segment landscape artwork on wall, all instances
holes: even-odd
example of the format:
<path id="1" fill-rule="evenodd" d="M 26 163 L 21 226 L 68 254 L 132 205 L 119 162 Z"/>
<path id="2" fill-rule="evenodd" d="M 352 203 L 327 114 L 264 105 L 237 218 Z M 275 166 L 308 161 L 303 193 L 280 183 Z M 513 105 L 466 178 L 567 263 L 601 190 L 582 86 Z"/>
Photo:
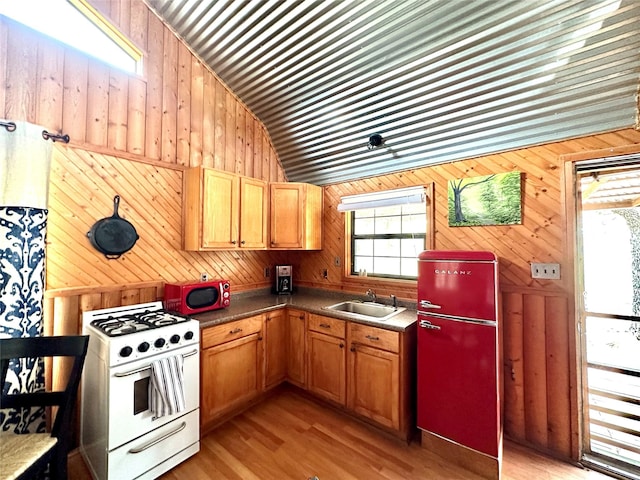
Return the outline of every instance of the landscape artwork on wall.
<path id="1" fill-rule="evenodd" d="M 486 176 L 452 180 L 448 181 L 448 196 L 449 226 L 473 226 L 521 224 L 521 172 L 509 172 L 500 174 L 494 174 Z"/>

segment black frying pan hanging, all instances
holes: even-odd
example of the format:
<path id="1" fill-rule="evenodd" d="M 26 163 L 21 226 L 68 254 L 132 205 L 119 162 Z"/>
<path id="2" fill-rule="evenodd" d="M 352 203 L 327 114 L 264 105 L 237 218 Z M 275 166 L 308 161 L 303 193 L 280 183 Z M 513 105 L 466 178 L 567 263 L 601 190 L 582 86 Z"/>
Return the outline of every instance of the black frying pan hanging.
<path id="1" fill-rule="evenodd" d="M 87 236 L 95 249 L 102 253 L 109 259 L 116 259 L 131 249 L 135 244 L 139 237 L 133 225 L 129 222 L 118 215 L 118 210 L 120 198 L 118 194 L 114 198 L 114 212 L 113 216 L 98 220 L 87 234 Z"/>

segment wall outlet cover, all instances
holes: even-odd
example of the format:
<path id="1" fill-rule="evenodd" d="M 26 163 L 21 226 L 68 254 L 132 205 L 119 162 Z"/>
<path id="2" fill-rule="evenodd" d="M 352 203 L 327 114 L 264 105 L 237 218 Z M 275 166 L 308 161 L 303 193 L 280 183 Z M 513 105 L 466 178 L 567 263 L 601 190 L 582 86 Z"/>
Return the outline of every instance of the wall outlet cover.
<path id="1" fill-rule="evenodd" d="M 531 263 L 531 274 L 532 278 L 539 279 L 560 279 L 560 263 Z"/>

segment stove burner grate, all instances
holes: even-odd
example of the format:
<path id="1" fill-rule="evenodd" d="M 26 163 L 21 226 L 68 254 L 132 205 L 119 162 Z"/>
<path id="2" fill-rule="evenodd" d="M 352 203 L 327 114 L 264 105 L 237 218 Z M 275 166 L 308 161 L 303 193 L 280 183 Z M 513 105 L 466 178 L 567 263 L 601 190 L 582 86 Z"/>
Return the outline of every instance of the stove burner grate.
<path id="1" fill-rule="evenodd" d="M 164 310 L 148 310 L 142 312 L 117 315 L 110 315 L 104 318 L 94 320 L 90 322 L 91 325 L 111 337 L 119 336 L 162 327 L 187 321 L 191 318 L 178 314 L 168 312 Z"/>

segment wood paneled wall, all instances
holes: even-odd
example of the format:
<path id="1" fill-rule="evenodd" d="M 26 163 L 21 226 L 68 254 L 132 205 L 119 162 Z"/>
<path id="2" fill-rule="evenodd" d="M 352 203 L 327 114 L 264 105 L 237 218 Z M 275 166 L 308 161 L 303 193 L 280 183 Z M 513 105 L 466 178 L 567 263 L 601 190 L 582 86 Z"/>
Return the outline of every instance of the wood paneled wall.
<path id="1" fill-rule="evenodd" d="M 499 256 L 502 310 L 505 435 L 511 438 L 563 457 L 577 459 L 579 448 L 578 384 L 573 279 L 573 246 L 567 234 L 574 220 L 565 214 L 565 186 L 563 157 L 598 150 L 615 155 L 625 151 L 614 147 L 640 144 L 640 131 L 630 129 L 539 146 L 442 165 L 428 167 L 328 186 L 325 190 L 324 246 L 323 251 L 292 255 L 295 270 L 300 277 L 297 284 L 345 291 L 360 295 L 372 287 L 380 298 L 390 294 L 409 299 L 416 299 L 415 282 L 383 281 L 360 277 L 347 277 L 344 273 L 344 215 L 335 210 L 341 196 L 423 184 L 434 183 L 435 249 L 491 250 Z M 475 227 L 448 227 L 447 184 L 448 180 L 511 171 L 522 171 L 522 225 Z M 561 264 L 561 280 L 533 280 L 530 274 L 530 262 L 556 262 Z M 322 277 L 322 269 L 328 269 L 328 279 Z M 340 267 L 334 264 L 336 258 L 340 258 Z"/>
<path id="2" fill-rule="evenodd" d="M 70 134 L 72 148 L 57 147 L 52 164 L 48 228 L 47 283 L 49 295 L 58 290 L 101 286 L 107 288 L 116 285 L 151 281 L 199 278 L 200 272 L 231 279 L 235 289 L 247 289 L 270 284 L 262 272 L 279 255 L 260 252 L 228 252 L 192 254 L 180 251 L 181 169 L 189 166 L 204 165 L 269 181 L 286 181 L 285 176 L 264 126 L 235 96 L 149 9 L 142 0 L 97 0 L 91 3 L 125 33 L 144 53 L 144 76 L 129 75 L 3 17 L 0 23 L 0 116 L 10 120 L 22 120 L 41 125 L 48 130 Z M 116 261 L 107 261 L 88 246 L 86 233 L 95 221 L 109 215 L 114 194 L 122 196 L 122 214 L 136 225 L 141 238 L 132 252 Z"/>
<path id="3" fill-rule="evenodd" d="M 264 126 L 247 108 L 148 8 L 142 0 L 91 1 L 144 52 L 144 74 L 140 76 L 127 74 L 4 18 L 0 20 L 0 116 L 10 120 L 22 120 L 41 125 L 49 130 L 69 134 L 73 144 L 139 155 L 148 159 L 185 166 L 204 165 L 270 181 L 285 181 L 284 174 Z"/>

